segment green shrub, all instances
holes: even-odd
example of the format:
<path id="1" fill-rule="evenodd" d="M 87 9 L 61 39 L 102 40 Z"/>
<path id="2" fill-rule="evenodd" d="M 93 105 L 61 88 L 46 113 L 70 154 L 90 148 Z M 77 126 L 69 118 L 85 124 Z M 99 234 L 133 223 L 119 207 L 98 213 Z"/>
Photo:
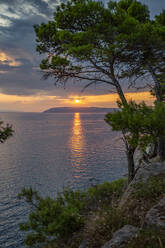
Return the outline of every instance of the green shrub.
<path id="1" fill-rule="evenodd" d="M 156 201 L 164 192 L 165 194 L 165 175 L 163 174 L 162 174 L 158 176 L 153 176 L 148 179 L 146 183 L 145 183 L 141 181 L 135 185 L 136 192 L 135 190 L 134 194 L 134 197 L 138 198 L 138 199 Z"/>
<path id="2" fill-rule="evenodd" d="M 27 190 L 23 189 L 21 194 L 18 196 L 25 197 L 28 202 L 31 203 L 35 210 L 30 213 L 28 222 L 20 225 L 20 229 L 24 231 L 30 230 L 25 240 L 25 245 L 37 247 L 37 243 L 44 243 L 48 242 L 51 238 L 58 239 L 56 238 L 68 239 L 73 233 L 81 228 L 83 224 L 83 218 L 80 214 L 82 206 L 81 201 L 81 196 L 83 199 L 83 193 L 76 192 L 76 193 L 65 190 L 64 195 L 59 195 L 55 200 L 50 198 L 51 197 L 41 198 L 35 191 L 34 193 L 31 188 Z"/>
<path id="3" fill-rule="evenodd" d="M 125 179 L 120 179 L 115 181 L 108 183 L 110 182 L 106 182 L 102 185 L 97 185 L 88 189 L 87 196 L 89 204 L 93 209 L 97 209 L 97 207 L 103 207 L 107 205 L 110 205 L 111 202 L 116 200 L 120 198 L 120 197 L 124 191 L 127 185 L 127 180 Z"/>
<path id="4" fill-rule="evenodd" d="M 105 183 L 102 185 L 98 185 L 92 188 L 89 188 L 87 192 L 79 191 L 81 190 L 74 191 L 67 189 L 64 190 L 63 194 L 58 194 L 56 200 L 49 197 L 43 198 L 39 196 L 37 192 L 33 191 L 32 188 L 28 189 L 23 189 L 19 197 L 24 197 L 28 203 L 32 205 L 34 209 L 30 214 L 27 222 L 20 225 L 20 229 L 23 231 L 30 231 L 27 235 L 25 241 L 26 245 L 33 247 L 38 247 L 38 243 L 46 244 L 53 240 L 57 241 L 62 240 L 67 243 L 67 242 L 72 236 L 75 232 L 79 232 L 84 225 L 87 216 L 91 215 L 91 211 L 98 209 L 104 208 L 111 205 L 112 201 L 117 200 L 121 196 L 126 180 L 122 179 L 109 183 Z"/>

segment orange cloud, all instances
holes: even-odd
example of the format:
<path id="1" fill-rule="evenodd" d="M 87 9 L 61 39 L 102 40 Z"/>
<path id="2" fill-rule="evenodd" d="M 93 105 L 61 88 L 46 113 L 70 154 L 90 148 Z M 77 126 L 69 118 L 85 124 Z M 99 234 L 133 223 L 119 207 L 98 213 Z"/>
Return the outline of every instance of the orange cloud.
<path id="1" fill-rule="evenodd" d="M 10 66 L 19 66 L 22 64 L 20 62 L 15 60 L 15 58 L 14 58 L 9 55 L 8 55 L 2 51 L 0 51 L 0 60 L 2 64 L 8 64 Z"/>
<path id="2" fill-rule="evenodd" d="M 34 103 L 39 101 L 48 100 L 53 100 L 57 97 L 55 96 L 50 96 L 40 95 L 24 96 L 12 95 L 8 95 L 0 93 L 0 102 L 19 102 L 27 104 L 32 102 Z"/>

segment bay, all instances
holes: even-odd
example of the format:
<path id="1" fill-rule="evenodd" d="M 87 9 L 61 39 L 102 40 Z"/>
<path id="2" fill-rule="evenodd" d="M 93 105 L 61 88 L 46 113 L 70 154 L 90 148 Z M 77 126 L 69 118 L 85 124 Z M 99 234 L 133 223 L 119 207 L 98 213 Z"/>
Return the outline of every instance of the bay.
<path id="1" fill-rule="evenodd" d="M 0 116 L 2 120 L 13 125 L 14 132 L 14 136 L 5 143 L 0 145 L 0 248 L 20 248 L 24 247 L 24 238 L 25 234 L 19 231 L 19 224 L 27 219 L 29 211 L 29 206 L 23 201 L 16 197 L 23 187 L 29 187 L 31 186 L 43 196 L 48 195 L 55 198 L 57 192 L 62 192 L 65 186 L 74 189 L 85 189 L 90 186 L 107 181 L 111 181 L 119 178 L 127 173 L 127 166 L 125 153 L 120 133 L 116 132 L 112 132 L 110 127 L 104 121 L 104 113 L 70 113 L 66 114 L 60 113 L 56 114 L 36 113 L 1 113 Z"/>

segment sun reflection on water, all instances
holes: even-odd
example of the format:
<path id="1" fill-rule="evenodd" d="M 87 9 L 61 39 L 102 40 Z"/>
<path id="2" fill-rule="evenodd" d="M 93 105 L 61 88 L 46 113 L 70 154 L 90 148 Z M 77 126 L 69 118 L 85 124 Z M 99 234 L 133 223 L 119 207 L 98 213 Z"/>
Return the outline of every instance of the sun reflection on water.
<path id="1" fill-rule="evenodd" d="M 73 138 L 75 139 L 76 143 L 78 143 L 81 147 L 81 142 L 82 128 L 81 124 L 80 113 L 75 113 L 74 117 L 73 130 Z"/>
<path id="2" fill-rule="evenodd" d="M 81 177 L 80 174 L 81 173 L 84 171 L 83 165 L 82 164 L 84 160 L 83 158 L 84 144 L 84 138 L 82 126 L 80 117 L 80 113 L 75 113 L 74 116 L 72 131 L 71 143 L 72 161 L 73 166 L 73 170 L 75 174 L 74 176 L 77 178 L 79 178 Z"/>

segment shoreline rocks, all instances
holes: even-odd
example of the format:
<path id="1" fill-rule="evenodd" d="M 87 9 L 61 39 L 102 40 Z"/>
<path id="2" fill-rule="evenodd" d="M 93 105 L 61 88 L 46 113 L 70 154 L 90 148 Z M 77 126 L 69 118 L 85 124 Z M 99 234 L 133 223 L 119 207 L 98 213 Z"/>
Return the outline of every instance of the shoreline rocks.
<path id="1" fill-rule="evenodd" d="M 128 199 L 132 193 L 132 192 L 136 190 L 134 186 L 135 185 L 140 181 L 144 183 L 152 176 L 158 176 L 162 174 L 165 174 L 165 163 L 159 163 L 147 164 L 147 165 L 143 163 L 141 167 L 137 172 L 134 179 L 133 180 L 129 185 L 125 192 L 124 193 L 122 198 L 119 204 L 119 208 L 121 208 L 127 203 Z"/>
<path id="2" fill-rule="evenodd" d="M 159 203 L 155 205 L 150 209 L 146 215 L 144 222 L 143 228 L 148 227 L 160 228 L 165 229 L 165 197 L 162 199 L 161 199 Z"/>
<path id="3" fill-rule="evenodd" d="M 131 225 L 125 225 L 125 226 L 114 233 L 112 239 L 106 243 L 105 244 L 105 245 L 100 248 L 119 248 L 119 247 L 121 248 L 125 246 L 132 238 L 136 236 L 136 235 L 139 230 L 138 228 Z"/>

